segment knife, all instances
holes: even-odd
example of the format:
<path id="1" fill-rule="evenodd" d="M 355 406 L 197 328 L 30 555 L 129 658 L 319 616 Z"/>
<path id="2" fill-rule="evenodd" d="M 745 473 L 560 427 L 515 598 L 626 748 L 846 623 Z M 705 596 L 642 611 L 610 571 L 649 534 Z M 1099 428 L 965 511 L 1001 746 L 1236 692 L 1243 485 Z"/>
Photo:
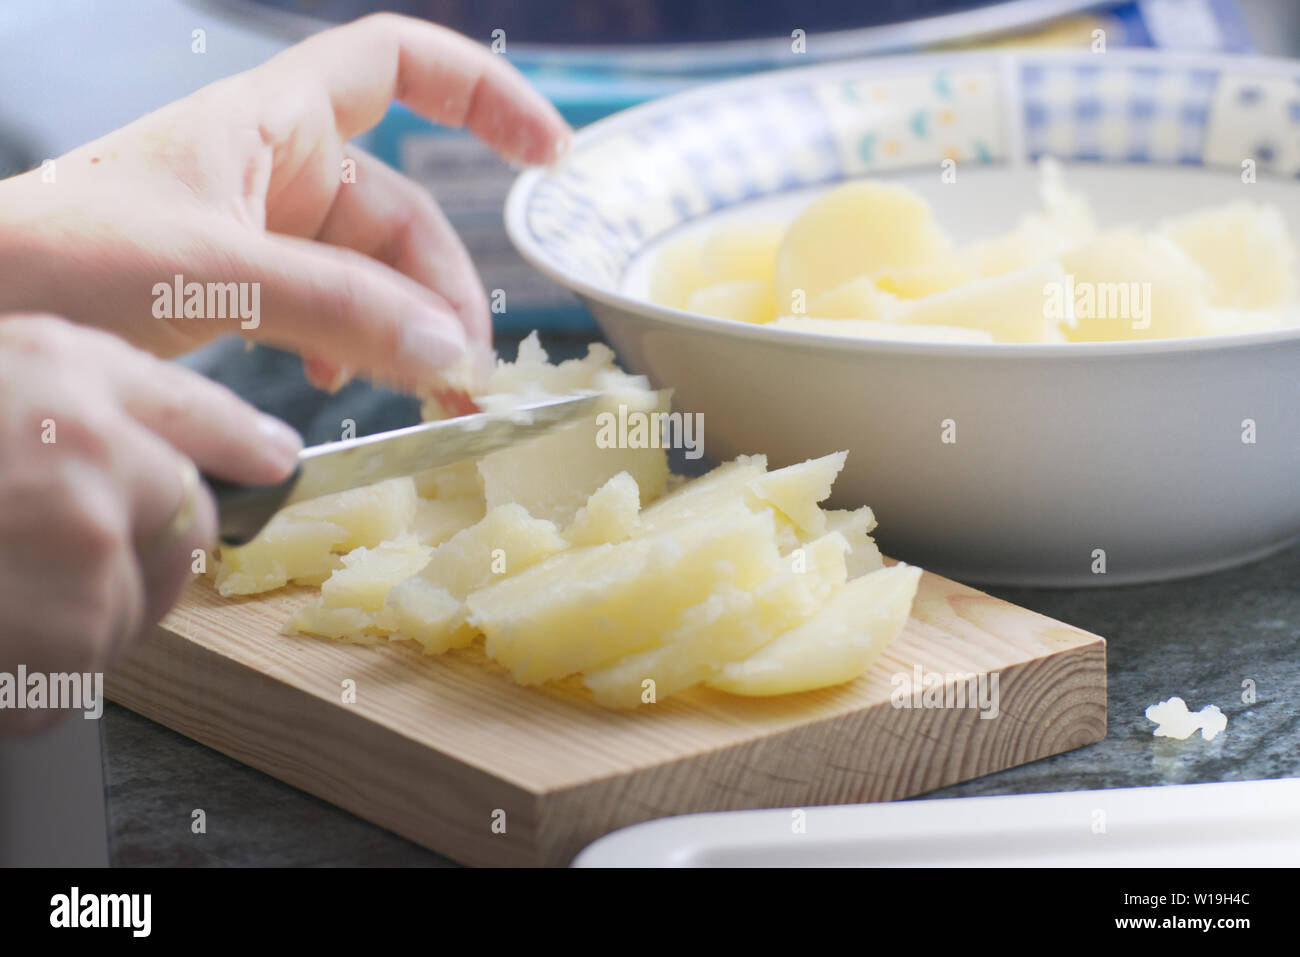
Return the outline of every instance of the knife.
<path id="1" fill-rule="evenodd" d="M 290 504 L 478 457 L 539 435 L 591 412 L 600 394 L 592 391 L 528 404 L 507 411 L 477 413 L 305 448 L 300 453 L 294 474 L 279 484 L 264 486 L 239 485 L 206 475 L 202 478 L 213 491 L 218 507 L 220 540 L 227 545 L 246 544 L 262 530 L 276 512 Z"/>

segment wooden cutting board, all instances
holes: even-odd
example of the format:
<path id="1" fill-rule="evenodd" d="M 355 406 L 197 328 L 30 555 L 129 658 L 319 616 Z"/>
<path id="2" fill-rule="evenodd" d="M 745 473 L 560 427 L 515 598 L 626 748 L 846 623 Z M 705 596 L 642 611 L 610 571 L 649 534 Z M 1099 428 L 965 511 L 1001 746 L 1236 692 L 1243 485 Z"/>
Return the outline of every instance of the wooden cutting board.
<path id="1" fill-rule="evenodd" d="M 648 819 L 689 812 L 895 800 L 1095 742 L 1106 733 L 1105 640 L 929 573 L 925 574 L 907 628 L 867 676 L 845 686 L 772 699 L 745 699 L 706 690 L 689 692 L 628 713 L 605 710 L 586 699 L 580 686 L 523 688 L 474 648 L 431 658 L 409 644 L 362 646 L 280 635 L 280 625 L 315 589 L 294 589 L 248 599 L 221 599 L 206 579 L 192 581 L 175 610 L 107 681 L 108 697 L 138 713 L 458 861 L 481 865 L 563 865 L 603 833 Z M 977 708 L 897 708 L 891 702 L 895 674 L 914 676 L 915 667 L 945 675 L 998 673 L 999 716 L 982 720 Z M 355 687 L 355 702 L 344 702 L 347 687 Z"/>

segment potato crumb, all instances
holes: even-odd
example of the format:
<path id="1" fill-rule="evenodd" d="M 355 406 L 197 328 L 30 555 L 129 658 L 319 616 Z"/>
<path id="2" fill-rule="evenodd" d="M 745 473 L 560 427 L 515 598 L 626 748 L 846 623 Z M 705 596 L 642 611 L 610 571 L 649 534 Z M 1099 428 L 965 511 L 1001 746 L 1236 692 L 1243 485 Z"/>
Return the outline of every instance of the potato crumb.
<path id="1" fill-rule="evenodd" d="M 1147 719 L 1158 724 L 1153 734 L 1157 737 L 1172 737 L 1184 741 L 1199 729 L 1204 740 L 1211 740 L 1226 728 L 1227 718 L 1216 705 L 1210 705 L 1195 713 L 1189 711 L 1184 700 L 1179 697 L 1173 697 L 1146 708 L 1145 715 Z"/>

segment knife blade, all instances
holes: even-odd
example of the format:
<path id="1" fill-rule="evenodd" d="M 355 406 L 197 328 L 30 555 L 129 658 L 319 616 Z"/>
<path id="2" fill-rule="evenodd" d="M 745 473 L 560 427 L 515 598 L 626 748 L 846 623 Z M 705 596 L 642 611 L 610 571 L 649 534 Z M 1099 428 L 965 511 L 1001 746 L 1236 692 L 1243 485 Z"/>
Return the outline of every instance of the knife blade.
<path id="1" fill-rule="evenodd" d="M 522 442 L 577 419 L 593 410 L 599 393 L 587 392 L 526 404 L 507 411 L 477 413 L 305 448 L 299 453 L 297 469 L 286 481 L 271 486 L 246 486 L 203 475 L 218 503 L 220 541 L 232 545 L 244 544 L 256 536 L 278 510 L 290 504 L 477 457 Z"/>

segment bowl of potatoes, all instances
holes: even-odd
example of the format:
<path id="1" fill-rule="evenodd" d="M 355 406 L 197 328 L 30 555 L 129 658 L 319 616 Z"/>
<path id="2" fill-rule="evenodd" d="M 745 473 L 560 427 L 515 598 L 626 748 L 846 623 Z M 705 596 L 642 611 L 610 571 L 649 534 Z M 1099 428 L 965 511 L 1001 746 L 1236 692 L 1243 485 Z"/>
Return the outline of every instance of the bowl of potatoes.
<path id="1" fill-rule="evenodd" d="M 762 74 L 651 102 L 585 128 L 562 163 L 522 174 L 506 202 L 506 228 L 525 259 L 583 300 L 629 369 L 672 391 L 676 409 L 701 414 L 705 455 L 714 462 L 761 450 L 778 466 L 849 448 L 832 504 L 873 506 L 886 553 L 960 579 L 987 583 L 1072 586 L 1130 583 L 1202 573 L 1264 555 L 1300 537 L 1300 301 L 1295 237 L 1300 235 L 1300 64 L 1265 59 L 1125 51 L 1100 54 L 979 52 L 864 60 Z"/>

